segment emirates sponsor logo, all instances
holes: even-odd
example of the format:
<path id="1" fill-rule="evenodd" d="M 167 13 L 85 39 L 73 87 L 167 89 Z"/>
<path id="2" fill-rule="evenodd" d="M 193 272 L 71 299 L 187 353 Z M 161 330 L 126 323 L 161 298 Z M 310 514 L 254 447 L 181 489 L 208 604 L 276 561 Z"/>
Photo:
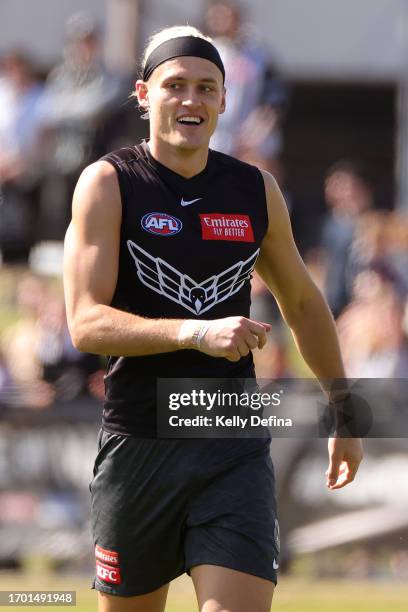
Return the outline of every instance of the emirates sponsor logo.
<path id="1" fill-rule="evenodd" d="M 98 560 L 96 562 L 96 576 L 105 582 L 116 584 L 121 584 L 121 578 L 120 574 L 119 567 L 113 567 L 106 565 Z"/>
<path id="2" fill-rule="evenodd" d="M 109 564 L 117 565 L 119 564 L 118 553 L 113 551 L 107 550 L 97 545 L 95 547 L 95 555 L 96 559 L 98 559 Z"/>
<path id="3" fill-rule="evenodd" d="M 220 240 L 235 241 L 254 242 L 254 238 L 253 231 L 249 215 L 233 214 L 210 213 L 208 214 L 200 214 L 202 233 L 202 240 Z"/>

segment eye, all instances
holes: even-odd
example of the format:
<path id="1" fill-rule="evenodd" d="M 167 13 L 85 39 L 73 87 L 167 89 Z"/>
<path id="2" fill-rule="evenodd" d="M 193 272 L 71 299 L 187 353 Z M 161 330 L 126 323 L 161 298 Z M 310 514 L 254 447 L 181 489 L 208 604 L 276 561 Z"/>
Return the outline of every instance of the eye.
<path id="1" fill-rule="evenodd" d="M 168 86 L 168 88 L 173 90 L 177 90 L 181 88 L 181 84 L 179 83 L 170 83 Z"/>

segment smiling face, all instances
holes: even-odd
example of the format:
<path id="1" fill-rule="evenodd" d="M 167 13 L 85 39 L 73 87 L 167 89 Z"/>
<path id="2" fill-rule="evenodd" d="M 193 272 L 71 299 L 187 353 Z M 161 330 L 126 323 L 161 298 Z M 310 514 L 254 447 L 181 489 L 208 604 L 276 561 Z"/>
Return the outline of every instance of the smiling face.
<path id="1" fill-rule="evenodd" d="M 181 149 L 192 151 L 208 148 L 210 138 L 216 127 L 219 114 L 225 111 L 225 91 L 221 72 L 217 66 L 208 60 L 195 57 L 179 57 L 165 62 L 156 68 L 147 82 L 137 81 L 136 88 L 139 104 L 143 107 L 149 109 L 151 140 L 157 140 L 164 144 Z"/>

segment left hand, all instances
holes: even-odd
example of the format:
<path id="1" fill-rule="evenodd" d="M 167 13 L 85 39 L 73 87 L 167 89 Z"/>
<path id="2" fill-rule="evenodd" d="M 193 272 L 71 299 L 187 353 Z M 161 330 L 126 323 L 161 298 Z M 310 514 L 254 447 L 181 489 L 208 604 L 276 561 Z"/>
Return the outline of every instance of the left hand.
<path id="1" fill-rule="evenodd" d="M 332 490 L 339 489 L 345 486 L 354 480 L 356 474 L 363 456 L 363 450 L 362 443 L 360 438 L 338 438 L 334 437 L 328 439 L 329 466 L 326 472 L 328 488 Z"/>

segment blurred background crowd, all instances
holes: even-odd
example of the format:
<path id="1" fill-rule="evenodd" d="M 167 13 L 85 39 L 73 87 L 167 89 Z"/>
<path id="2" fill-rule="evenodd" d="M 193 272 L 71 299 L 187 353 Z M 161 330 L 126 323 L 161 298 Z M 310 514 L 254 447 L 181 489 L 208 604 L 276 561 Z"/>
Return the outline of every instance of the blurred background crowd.
<path id="1" fill-rule="evenodd" d="M 33 39 L 8 36 L 0 47 L 0 415 L 3 428 L 0 455 L 9 466 L 17 443 L 27 462 L 16 468 L 14 485 L 4 473 L 0 479 L 0 527 L 17 526 L 7 552 L 0 553 L 0 565 L 20 560 L 22 526 L 37 523 L 70 536 L 52 544 L 63 561 L 78 544 L 86 515 L 78 511 L 77 498 L 87 499 L 81 468 L 93 458 L 90 437 L 71 434 L 78 421 L 98 421 L 103 388 L 103 360 L 93 355 L 80 354 L 71 344 L 66 322 L 61 284 L 62 241 L 69 221 L 73 188 L 83 168 L 109 151 L 148 138 L 148 122 L 142 121 L 134 99 L 128 99 L 138 72 L 135 60 L 152 30 L 186 21 L 181 2 L 149 3 L 136 0 L 105 1 L 103 14 L 93 1 L 74 2 L 81 10 L 62 20 L 60 46 L 38 54 Z M 189 22 L 213 37 L 226 66 L 227 106 L 210 146 L 273 172 L 285 196 L 298 246 L 312 277 L 326 297 L 335 317 L 348 376 L 355 378 L 408 378 L 408 201 L 404 201 L 405 155 L 405 72 L 393 75 L 380 66 L 361 82 L 340 66 L 313 75 L 313 62 L 297 74 L 276 51 L 268 20 L 261 13 L 284 5 L 280 2 L 235 2 L 231 0 L 195 0 Z M 258 277 L 254 276 L 252 317 L 274 321 L 267 349 L 255 355 L 260 378 L 309 377 L 310 373 L 299 357 L 274 300 Z M 363 576 L 378 575 L 365 548 L 349 552 L 353 572 Z M 306 41 L 319 52 L 330 18 L 335 19 L 336 3 L 329 1 L 319 14 L 316 0 L 316 18 L 322 17 L 318 39 Z M 408 548 L 391 557 L 388 573 L 408 577 Z M 69 475 L 58 461 L 59 442 L 73 439 Z M 18 7 L 5 3 L 2 28 L 11 31 Z M 47 492 L 27 491 L 27 464 Z M 276 33 L 281 52 L 288 45 L 295 32 Z M 50 473 L 43 474 L 46 445 L 55 461 Z M 53 429 L 45 436 L 48 427 L 61 415 L 64 430 Z M 399 43 L 408 71 L 408 40 Z M 306 448 L 302 443 L 291 455 L 294 465 Z M 292 13 L 297 22 L 307 18 L 301 11 Z M 350 504 L 350 509 L 363 507 L 361 499 Z M 282 482 L 283 494 L 289 495 L 288 481 Z M 28 435 L 24 427 L 32 426 L 37 433 Z M 255 6 L 258 16 L 256 25 L 252 13 Z"/>
<path id="2" fill-rule="evenodd" d="M 406 296 L 408 283 L 408 222 L 403 209 L 396 210 L 393 183 L 386 193 L 384 176 L 391 172 L 381 166 L 382 159 L 375 158 L 368 147 L 364 156 L 344 137 L 339 157 L 328 141 L 323 141 L 325 126 L 317 128 L 315 136 L 300 127 L 295 135 L 296 122 L 301 121 L 298 108 L 304 95 L 280 66 L 270 46 L 255 33 L 248 16 L 248 8 L 232 1 L 203 2 L 201 20 L 196 24 L 214 38 L 226 65 L 228 102 L 210 146 L 273 172 L 287 200 L 297 244 L 315 281 L 325 294 L 338 324 L 348 375 L 352 377 L 387 376 L 404 377 L 408 374 Z M 149 134 L 134 101 L 127 98 L 138 75 L 136 62 L 115 70 L 108 67 L 104 54 L 104 32 L 100 20 L 83 10 L 74 14 L 65 22 L 61 58 L 48 67 L 34 58 L 28 44 L 4 50 L 0 56 L 0 250 L 4 275 L 14 275 L 14 291 L 3 291 L 2 308 L 7 310 L 3 325 L 0 320 L 4 341 L 2 343 L 3 380 L 5 385 L 27 379 L 14 366 L 8 325 L 12 309 L 19 322 L 35 318 L 40 327 L 52 307 L 46 297 L 36 309 L 21 307 L 21 295 L 31 273 L 33 284 L 46 286 L 51 265 L 53 277 L 61 273 L 57 261 L 69 219 L 73 190 L 81 169 L 110 150 L 137 142 Z M 297 376 L 305 372 L 272 300 L 259 280 L 253 282 L 254 313 L 261 311 L 275 322 L 268 351 L 262 354 L 259 366 L 264 377 Z M 32 349 L 25 359 L 62 359 L 70 367 L 70 360 L 83 362 L 69 345 L 68 333 L 62 350 L 65 357 L 50 357 L 48 350 Z M 347 115 L 329 116 L 330 110 L 321 108 L 321 123 L 346 121 Z M 311 159 L 309 179 L 305 149 L 320 148 L 318 155 L 326 161 L 316 164 L 317 153 L 309 153 Z M 37 365 L 30 368 L 39 378 L 45 370 Z M 383 165 L 393 165 L 393 155 Z M 376 130 L 375 117 L 370 129 Z M 57 302 L 56 290 L 51 301 Z"/>

